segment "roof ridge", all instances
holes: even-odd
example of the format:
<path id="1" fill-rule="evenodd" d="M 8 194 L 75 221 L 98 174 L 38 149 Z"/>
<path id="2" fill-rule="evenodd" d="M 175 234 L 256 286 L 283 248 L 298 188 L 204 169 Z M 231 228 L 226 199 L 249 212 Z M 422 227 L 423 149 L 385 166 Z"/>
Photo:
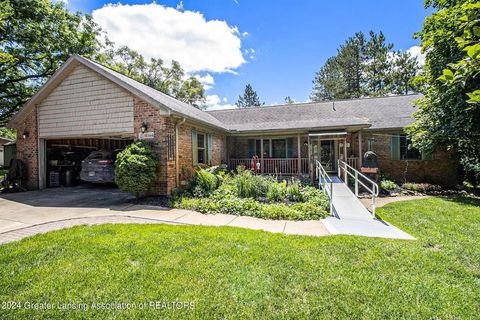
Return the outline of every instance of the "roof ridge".
<path id="1" fill-rule="evenodd" d="M 206 112 L 211 113 L 215 113 L 232 111 L 253 110 L 257 110 L 266 108 L 281 107 L 292 107 L 297 106 L 295 107 L 306 105 L 323 104 L 327 104 L 337 102 L 363 101 L 368 100 L 372 100 L 390 98 L 397 98 L 413 96 L 421 96 L 421 93 L 413 93 L 409 94 L 395 95 L 390 96 L 368 97 L 348 99 L 342 99 L 323 101 L 315 101 L 295 103 L 285 104 L 287 103 L 281 104 L 274 104 L 268 105 L 256 106 L 241 108 L 235 108 L 216 110 L 206 110 Z"/>

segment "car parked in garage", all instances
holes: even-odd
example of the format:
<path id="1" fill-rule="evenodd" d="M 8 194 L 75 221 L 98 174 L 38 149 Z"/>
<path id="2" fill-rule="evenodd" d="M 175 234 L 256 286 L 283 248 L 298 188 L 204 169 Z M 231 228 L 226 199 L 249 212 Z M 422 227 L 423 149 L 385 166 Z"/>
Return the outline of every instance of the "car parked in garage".
<path id="1" fill-rule="evenodd" d="M 113 183 L 115 178 L 115 154 L 111 152 L 107 151 L 94 151 L 86 158 L 82 162 L 82 166 L 80 176 L 81 180 L 86 182 L 95 183 Z"/>

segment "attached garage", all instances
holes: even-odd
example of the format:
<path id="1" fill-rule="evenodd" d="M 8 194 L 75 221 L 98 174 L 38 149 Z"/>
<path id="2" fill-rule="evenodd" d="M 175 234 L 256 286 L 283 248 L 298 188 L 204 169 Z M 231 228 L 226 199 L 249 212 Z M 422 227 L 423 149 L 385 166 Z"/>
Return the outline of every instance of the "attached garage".
<path id="1" fill-rule="evenodd" d="M 115 158 L 116 154 L 125 148 L 132 140 L 119 138 L 113 139 L 90 139 L 85 138 L 81 139 L 48 139 L 44 140 L 45 146 L 45 163 L 40 165 L 45 165 L 45 174 L 44 187 L 75 186 L 84 183 L 81 179 L 80 175 L 82 168 L 83 162 L 88 156 L 97 151 L 105 151 L 111 154 Z M 99 174 L 107 175 L 105 171 Z"/>
<path id="2" fill-rule="evenodd" d="M 135 140 L 140 139 L 148 141 L 152 146 L 160 161 L 157 174 L 157 180 L 150 191 L 156 194 L 168 194 L 179 184 L 180 168 L 189 167 L 193 170 L 194 163 L 191 159 L 192 144 L 185 141 L 190 141 L 193 131 L 198 130 L 215 135 L 214 159 L 222 159 L 218 154 L 223 154 L 223 146 L 226 140 L 224 127 L 216 118 L 190 105 L 186 104 L 90 60 L 75 55 L 70 58 L 22 108 L 9 123 L 9 127 L 17 129 L 17 158 L 26 164 L 25 186 L 29 189 L 40 189 L 61 185 L 65 186 L 80 184 L 81 162 L 93 151 L 103 150 L 116 153 Z"/>
<path id="3" fill-rule="evenodd" d="M 69 186 L 81 184 L 80 175 L 82 162 L 92 151 L 105 150 L 114 153 L 122 149 L 133 140 L 133 98 L 131 94 L 83 65 L 78 65 L 37 105 L 39 149 L 39 188 L 62 186 Z"/>

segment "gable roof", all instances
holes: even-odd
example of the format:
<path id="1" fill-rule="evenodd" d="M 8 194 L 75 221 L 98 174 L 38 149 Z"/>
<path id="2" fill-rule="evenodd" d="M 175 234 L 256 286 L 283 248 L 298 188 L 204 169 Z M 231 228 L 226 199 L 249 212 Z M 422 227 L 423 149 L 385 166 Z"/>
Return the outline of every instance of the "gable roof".
<path id="1" fill-rule="evenodd" d="M 208 113 L 204 112 L 193 106 L 183 102 L 119 73 L 100 64 L 85 58 L 78 55 L 72 55 L 62 66 L 47 82 L 15 115 L 9 123 L 10 127 L 23 118 L 34 106 L 40 102 L 79 64 L 83 65 L 112 81 L 124 89 L 143 100 L 161 109 L 166 110 L 168 113 L 178 115 L 197 122 L 200 122 L 206 125 L 225 130 L 227 129 L 220 121 Z"/>
<path id="2" fill-rule="evenodd" d="M 419 99 L 423 95 L 404 95 L 387 97 L 344 100 L 332 102 L 305 103 L 274 106 L 267 106 L 238 109 L 221 110 L 208 112 L 229 128 L 241 132 L 245 132 L 266 130 L 327 128 L 353 126 L 362 126 L 371 129 L 398 129 L 403 128 L 413 122 L 412 114 L 416 109 L 413 104 L 414 100 Z"/>
<path id="3" fill-rule="evenodd" d="M 312 130 L 350 127 L 376 129 L 402 129 L 413 122 L 412 114 L 415 110 L 414 101 L 423 95 L 410 95 L 342 100 L 331 102 L 305 103 L 212 111 L 206 112 L 163 93 L 93 61 L 77 55 L 72 55 L 61 67 L 15 115 L 7 126 L 14 127 L 33 107 L 39 103 L 69 75 L 71 71 L 80 64 L 85 66 L 104 77 L 112 81 L 127 91 L 145 101 L 169 114 L 174 114 L 205 125 L 226 131 L 247 133 L 268 130 L 272 131 L 289 130 Z"/>

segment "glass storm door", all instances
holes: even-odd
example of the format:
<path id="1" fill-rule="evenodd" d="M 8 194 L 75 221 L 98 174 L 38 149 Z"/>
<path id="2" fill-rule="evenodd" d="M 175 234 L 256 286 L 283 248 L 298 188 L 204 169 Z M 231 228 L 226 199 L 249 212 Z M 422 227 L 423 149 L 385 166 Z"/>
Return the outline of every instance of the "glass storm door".
<path id="1" fill-rule="evenodd" d="M 331 172 L 335 170 L 335 144 L 334 140 L 321 140 L 319 149 L 320 151 L 320 162 L 324 168 L 327 172 Z"/>
<path id="2" fill-rule="evenodd" d="M 326 172 L 334 172 L 336 168 L 335 145 L 335 140 L 326 140 L 312 139 L 311 144 L 314 167 L 315 168 L 315 164 L 317 160 L 320 161 Z M 319 178 L 315 176 L 315 180 Z M 315 169 L 314 174 L 316 174 Z"/>

